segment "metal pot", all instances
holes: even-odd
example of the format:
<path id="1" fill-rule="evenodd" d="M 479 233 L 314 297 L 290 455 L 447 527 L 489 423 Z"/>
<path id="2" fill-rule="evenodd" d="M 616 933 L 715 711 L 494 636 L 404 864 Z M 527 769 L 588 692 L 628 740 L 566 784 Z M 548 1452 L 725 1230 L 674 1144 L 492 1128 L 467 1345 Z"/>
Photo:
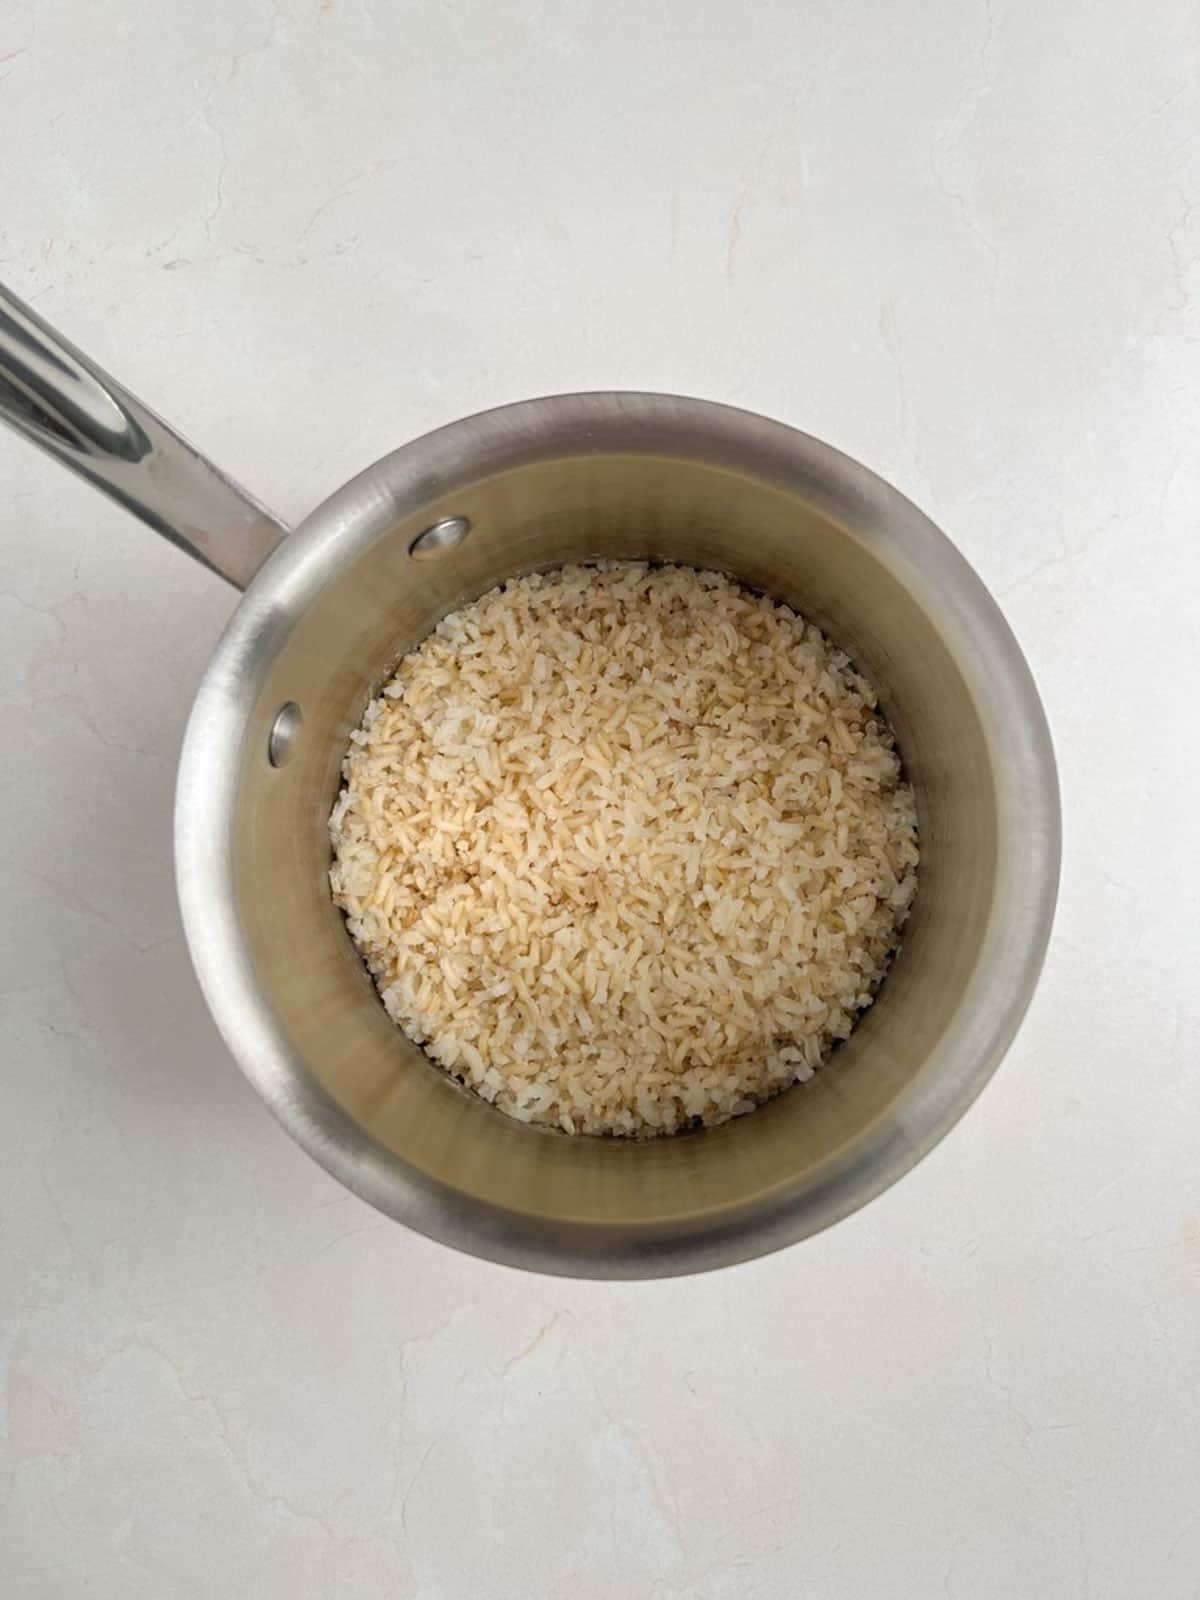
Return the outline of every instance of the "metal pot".
<path id="1" fill-rule="evenodd" d="M 1029 1003 L 1047 944 L 1057 886 L 1061 823 L 1052 748 L 1035 687 L 1013 636 L 979 579 L 937 528 L 893 488 L 828 445 L 774 422 L 720 405 L 648 393 L 592 393 L 528 401 L 452 424 L 392 453 L 342 487 L 291 533 L 18 301 L 0 296 L 0 407 L 5 419 L 246 592 L 216 649 L 191 715 L 179 769 L 176 816 L 177 876 L 187 938 L 204 993 L 230 1050 L 279 1121 L 334 1175 L 373 1205 L 427 1235 L 489 1259 L 569 1275 L 632 1278 L 688 1273 L 756 1256 L 809 1235 L 855 1210 L 901 1176 L 951 1128 L 995 1069 Z M 879 687 L 918 799 L 922 854 L 920 888 L 900 953 L 871 1009 L 817 1079 L 724 1126 L 645 1142 L 567 1136 L 516 1123 L 450 1081 L 391 1025 L 329 896 L 327 822 L 349 736 L 379 684 L 445 612 L 512 575 L 593 557 L 656 558 L 723 570 L 798 607 L 845 647 Z"/>

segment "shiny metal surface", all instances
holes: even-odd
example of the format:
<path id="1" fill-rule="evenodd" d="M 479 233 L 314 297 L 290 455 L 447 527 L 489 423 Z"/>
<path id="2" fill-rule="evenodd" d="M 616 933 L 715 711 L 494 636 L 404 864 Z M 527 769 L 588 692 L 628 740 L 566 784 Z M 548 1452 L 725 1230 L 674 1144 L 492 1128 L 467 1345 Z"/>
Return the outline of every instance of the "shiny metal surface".
<path id="1" fill-rule="evenodd" d="M 992 1073 L 1028 1005 L 1049 935 L 1059 867 L 1059 808 L 1052 750 L 1035 688 L 1010 630 L 972 570 L 921 512 L 866 470 L 818 441 L 742 411 L 659 395 L 596 394 L 532 401 L 459 422 L 388 456 L 336 493 L 275 551 L 232 618 L 195 702 L 180 768 L 176 820 L 179 889 L 190 946 L 209 1003 L 231 1050 L 277 1117 L 331 1172 L 378 1208 L 438 1240 L 495 1260 L 557 1273 L 632 1278 L 700 1270 L 761 1254 L 836 1222 L 896 1180 L 952 1126 Z M 517 1124 L 449 1082 L 388 1021 L 327 892 L 327 822 L 342 753 L 365 704 L 395 662 L 449 609 L 512 574 L 598 556 L 667 559 L 720 568 L 797 605 L 847 647 L 879 686 L 917 793 L 922 835 L 922 879 L 902 950 L 873 1008 L 816 1080 L 721 1128 L 641 1144 L 561 1135 Z M 412 541 L 433 523 L 467 517 L 471 536 L 427 562 L 413 560 Z M 299 708 L 285 766 L 270 763 L 270 730 L 288 702 Z"/>
<path id="2" fill-rule="evenodd" d="M 27 305 L 0 285 L 0 418 L 145 521 L 151 527 L 239 587 L 244 587 L 287 531 L 286 526 L 218 470 L 151 411 L 58 334 Z"/>

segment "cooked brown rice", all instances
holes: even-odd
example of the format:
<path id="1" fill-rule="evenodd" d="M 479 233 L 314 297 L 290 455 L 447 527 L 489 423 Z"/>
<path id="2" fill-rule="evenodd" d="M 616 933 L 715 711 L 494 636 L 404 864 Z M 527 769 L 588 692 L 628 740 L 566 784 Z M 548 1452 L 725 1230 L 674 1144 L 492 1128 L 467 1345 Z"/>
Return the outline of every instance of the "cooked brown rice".
<path id="1" fill-rule="evenodd" d="M 511 1116 L 576 1132 L 646 1136 L 729 1119 L 810 1075 L 874 996 L 914 894 L 918 859 L 914 805 L 874 692 L 843 655 L 793 611 L 711 572 L 619 562 L 516 579 L 443 620 L 371 703 L 344 763 L 344 786 L 331 817 L 333 892 L 392 1018 L 444 1068 Z"/>

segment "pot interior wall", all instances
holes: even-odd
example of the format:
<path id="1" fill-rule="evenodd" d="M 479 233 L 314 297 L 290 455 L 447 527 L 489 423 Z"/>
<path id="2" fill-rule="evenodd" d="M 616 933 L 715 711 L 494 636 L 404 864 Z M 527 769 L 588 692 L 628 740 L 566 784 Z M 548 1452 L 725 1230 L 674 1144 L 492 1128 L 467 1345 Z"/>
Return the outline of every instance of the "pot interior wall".
<path id="1" fill-rule="evenodd" d="M 234 858 L 242 918 L 259 981 L 283 1032 L 322 1088 L 385 1152 L 446 1188 L 508 1212 L 605 1227 L 650 1224 L 660 1239 L 704 1213 L 740 1214 L 827 1180 L 853 1158 L 855 1145 L 885 1117 L 903 1141 L 906 1104 L 956 1010 L 981 952 L 994 892 L 998 830 L 993 776 L 981 723 L 959 663 L 870 532 L 818 503 L 755 474 L 648 454 L 581 454 L 522 465 L 431 495 L 417 515 L 377 512 L 378 535 L 329 580 L 282 644 L 259 698 L 243 753 Z M 878 685 L 918 798 L 922 855 L 919 893 L 900 953 L 873 1008 L 815 1080 L 722 1127 L 643 1143 L 564 1136 L 516 1124 L 445 1078 L 389 1022 L 329 897 L 326 820 L 337 791 L 341 756 L 366 703 L 396 662 L 446 611 L 516 573 L 595 557 L 652 558 L 720 569 L 797 606 L 844 647 Z M 468 516 L 473 530 L 462 544 L 433 560 L 415 562 L 407 550 L 419 529 L 444 514 Z M 276 770 L 267 759 L 268 732 L 278 709 L 292 700 L 304 718 L 290 762 Z"/>

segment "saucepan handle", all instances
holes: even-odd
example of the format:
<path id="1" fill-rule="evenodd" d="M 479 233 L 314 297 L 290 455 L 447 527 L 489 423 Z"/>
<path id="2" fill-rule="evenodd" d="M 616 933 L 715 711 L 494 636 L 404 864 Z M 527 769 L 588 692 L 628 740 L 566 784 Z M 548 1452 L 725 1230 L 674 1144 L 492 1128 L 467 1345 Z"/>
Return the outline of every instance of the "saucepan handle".
<path id="1" fill-rule="evenodd" d="M 159 533 L 241 589 L 245 587 L 288 530 L 283 523 L 203 457 L 189 443 L 55 331 L 28 306 L 0 285 L 0 418 L 146 522 Z"/>

